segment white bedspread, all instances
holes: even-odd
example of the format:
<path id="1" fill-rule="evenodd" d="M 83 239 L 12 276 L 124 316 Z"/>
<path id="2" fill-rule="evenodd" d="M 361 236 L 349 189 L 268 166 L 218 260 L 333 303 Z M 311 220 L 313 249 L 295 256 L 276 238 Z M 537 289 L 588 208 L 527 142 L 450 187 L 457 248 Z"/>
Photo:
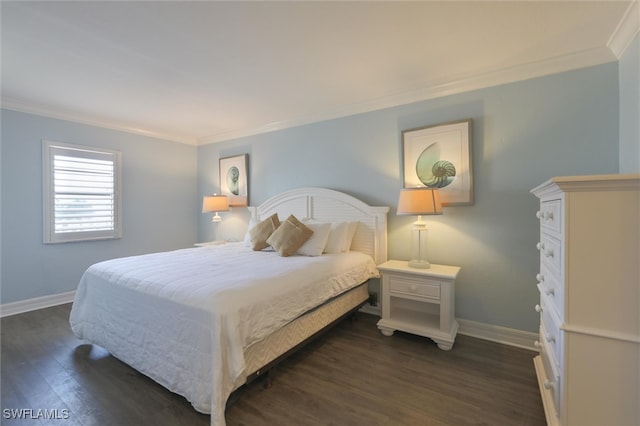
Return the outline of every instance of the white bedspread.
<path id="1" fill-rule="evenodd" d="M 246 380 L 243 350 L 314 307 L 378 274 L 375 264 L 369 256 L 356 252 L 309 257 L 295 256 L 284 258 L 272 252 L 255 252 L 239 243 L 217 246 L 188 249 L 110 260 L 93 265 L 83 275 L 77 290 L 70 317 L 71 330 L 80 338 L 104 347 L 115 356 L 158 382 L 170 390 L 186 397 L 198 411 L 211 414 L 211 425 L 225 425 L 224 409 L 229 394 Z"/>

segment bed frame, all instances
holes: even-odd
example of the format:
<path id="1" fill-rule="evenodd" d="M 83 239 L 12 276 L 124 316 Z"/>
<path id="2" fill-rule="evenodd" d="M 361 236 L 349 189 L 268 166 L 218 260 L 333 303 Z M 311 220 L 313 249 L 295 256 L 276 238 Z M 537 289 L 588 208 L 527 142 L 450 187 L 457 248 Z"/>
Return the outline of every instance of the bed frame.
<path id="1" fill-rule="evenodd" d="M 284 192 L 269 199 L 257 207 L 249 207 L 252 219 L 257 222 L 275 213 L 282 219 L 291 214 L 302 220 L 307 219 L 325 222 L 354 221 L 358 223 L 351 250 L 365 253 L 371 256 L 377 264 L 387 261 L 387 213 L 390 207 L 373 207 L 347 194 L 338 191 L 322 188 L 299 188 Z M 279 362 L 308 342 L 363 306 L 369 299 L 367 282 L 307 313 L 276 332 L 245 350 L 245 357 L 248 374 L 247 384 L 266 373 L 270 373 Z M 271 381 L 269 376 L 266 385 L 270 387 Z"/>

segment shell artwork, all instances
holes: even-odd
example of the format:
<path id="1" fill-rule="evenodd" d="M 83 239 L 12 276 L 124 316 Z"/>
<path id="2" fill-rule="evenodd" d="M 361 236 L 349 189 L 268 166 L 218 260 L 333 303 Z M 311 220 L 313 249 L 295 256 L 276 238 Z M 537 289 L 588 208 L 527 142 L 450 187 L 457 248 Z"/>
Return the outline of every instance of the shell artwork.
<path id="1" fill-rule="evenodd" d="M 234 195 L 239 195 L 240 190 L 239 187 L 239 177 L 240 173 L 238 167 L 233 166 L 228 169 L 226 176 L 227 185 L 230 192 Z"/>
<path id="2" fill-rule="evenodd" d="M 456 170 L 454 164 L 449 161 L 440 159 L 440 148 L 437 141 L 429 146 L 421 153 L 416 162 L 416 174 L 421 182 L 428 187 L 435 188 L 442 188 L 448 186 L 454 181 L 456 174 Z"/>

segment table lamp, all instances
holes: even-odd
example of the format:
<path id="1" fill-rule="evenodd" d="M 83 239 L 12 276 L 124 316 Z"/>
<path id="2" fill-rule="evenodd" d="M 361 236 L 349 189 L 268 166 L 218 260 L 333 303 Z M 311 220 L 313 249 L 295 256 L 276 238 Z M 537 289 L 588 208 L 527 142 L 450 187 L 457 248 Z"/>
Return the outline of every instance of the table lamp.
<path id="1" fill-rule="evenodd" d="M 218 212 L 229 211 L 229 207 L 228 198 L 226 195 L 215 195 L 203 196 L 202 213 L 216 212 L 212 219 L 213 222 L 220 222 L 222 218 L 220 217 Z"/>
<path id="2" fill-rule="evenodd" d="M 418 188 L 409 188 L 401 190 L 399 197 L 397 212 L 398 215 L 417 215 L 418 219 L 413 225 L 412 229 L 411 248 L 411 259 L 408 263 L 409 267 L 424 269 L 428 269 L 431 265 L 427 258 L 427 230 L 426 223 L 422 221 L 422 215 L 438 215 L 442 214 L 442 208 L 438 189 L 423 187 Z"/>

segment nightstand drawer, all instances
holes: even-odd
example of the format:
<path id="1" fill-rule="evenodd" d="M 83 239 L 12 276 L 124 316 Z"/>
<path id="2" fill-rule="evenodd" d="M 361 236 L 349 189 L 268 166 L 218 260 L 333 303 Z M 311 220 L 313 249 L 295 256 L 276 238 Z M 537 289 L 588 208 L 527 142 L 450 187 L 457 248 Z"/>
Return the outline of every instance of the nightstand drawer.
<path id="1" fill-rule="evenodd" d="M 393 294 L 403 295 L 421 298 L 436 300 L 440 300 L 440 283 L 436 281 L 430 281 L 422 279 L 418 280 L 400 276 L 391 276 L 389 280 L 390 288 L 390 292 Z"/>

